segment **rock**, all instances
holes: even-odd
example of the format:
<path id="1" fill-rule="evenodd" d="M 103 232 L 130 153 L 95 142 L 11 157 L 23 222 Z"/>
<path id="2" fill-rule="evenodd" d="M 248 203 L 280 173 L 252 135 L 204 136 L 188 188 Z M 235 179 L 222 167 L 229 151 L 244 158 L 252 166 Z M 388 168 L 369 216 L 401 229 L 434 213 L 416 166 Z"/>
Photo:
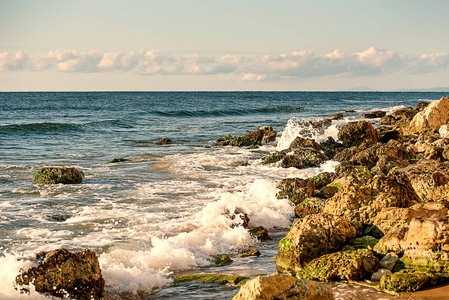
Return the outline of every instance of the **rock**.
<path id="1" fill-rule="evenodd" d="M 329 300 L 334 299 L 331 288 L 323 284 L 307 280 L 301 280 L 291 276 L 286 276 L 278 274 L 274 274 L 267 276 L 260 276 L 254 279 L 248 281 L 242 286 L 237 294 L 233 298 L 233 300 L 254 300 L 273 299 L 284 300 L 288 299 L 295 300 Z"/>
<path id="2" fill-rule="evenodd" d="M 55 214 L 57 215 L 52 215 L 51 214 L 50 219 L 57 222 L 61 222 L 65 221 L 71 217 L 70 215 L 60 214 Z"/>
<path id="3" fill-rule="evenodd" d="M 402 271 L 392 274 L 383 276 L 380 280 L 379 288 L 392 291 L 399 292 L 411 292 L 419 290 L 437 284 L 439 277 L 429 272 L 420 271 L 414 270 L 400 270 Z"/>
<path id="4" fill-rule="evenodd" d="M 296 137 L 290 145 L 287 151 L 288 152 L 292 151 L 296 149 L 305 148 L 312 148 L 318 150 L 323 150 L 323 149 L 315 140 L 306 138 Z"/>
<path id="5" fill-rule="evenodd" d="M 242 147 L 245 146 L 255 146 L 265 144 L 276 140 L 276 134 L 270 126 L 262 126 L 260 129 L 250 132 L 243 136 L 239 137 L 231 136 L 229 134 L 221 138 L 218 138 L 215 143 L 216 146 L 226 146 L 226 145 Z"/>
<path id="6" fill-rule="evenodd" d="M 425 109 L 430 103 L 428 102 L 420 102 L 417 104 L 417 108 L 416 106 L 415 111 L 419 112 Z"/>
<path id="7" fill-rule="evenodd" d="M 389 125 L 393 126 L 392 130 L 396 130 L 398 131 L 402 134 L 403 133 L 405 128 L 408 128 L 409 125 L 414 116 L 416 115 L 417 111 L 415 111 L 412 107 L 408 107 L 396 111 L 391 115 L 383 116 L 379 122 L 379 124 L 384 125 Z"/>
<path id="8" fill-rule="evenodd" d="M 300 219 L 295 219 L 291 228 L 286 237 L 281 240 L 279 244 L 279 250 L 276 259 L 277 268 L 281 271 L 288 270 L 295 272 L 299 271 L 305 263 L 324 254 L 337 250 L 345 243 L 356 235 L 356 230 L 344 219 L 327 214 L 320 213 L 306 216 Z"/>
<path id="9" fill-rule="evenodd" d="M 412 134 L 427 131 L 436 132 L 443 125 L 449 123 L 449 98 L 443 97 L 437 101 L 433 101 L 423 110 L 417 113 L 412 120 L 409 126 L 404 130 L 406 134 Z"/>
<path id="10" fill-rule="evenodd" d="M 392 171 L 392 175 L 404 176 L 405 175 L 408 180 L 421 201 L 423 202 L 434 201 L 440 201 L 449 199 L 449 167 L 443 163 L 435 160 L 422 160 L 417 163 L 402 169 L 397 169 Z"/>
<path id="11" fill-rule="evenodd" d="M 391 270 L 387 269 L 380 268 L 377 272 L 373 273 L 371 277 L 371 281 L 377 282 L 380 281 L 383 276 L 386 275 L 392 274 Z"/>
<path id="12" fill-rule="evenodd" d="M 313 148 L 301 148 L 293 151 L 293 153 L 288 153 L 285 157 L 280 160 L 280 167 L 287 168 L 294 167 L 299 169 L 313 167 L 317 167 L 329 159 L 319 151 Z"/>
<path id="13" fill-rule="evenodd" d="M 232 223 L 230 227 L 233 228 L 238 227 L 236 226 L 241 226 L 247 229 L 250 219 L 247 214 L 242 211 L 238 208 L 237 207 L 234 211 L 234 212 L 230 217 L 231 220 L 235 220 L 237 216 L 238 218 L 236 223 Z"/>
<path id="14" fill-rule="evenodd" d="M 378 270 L 379 265 L 379 261 L 372 251 L 366 250 L 353 250 L 351 251 L 341 251 L 321 256 L 313 260 L 309 263 L 300 271 L 295 275 L 299 278 L 324 281 L 349 280 L 361 280 L 365 278 L 370 278 L 372 273 Z"/>
<path id="15" fill-rule="evenodd" d="M 399 259 L 398 255 L 392 251 L 384 256 L 380 262 L 380 266 L 385 269 L 392 271 L 396 264 Z"/>
<path id="16" fill-rule="evenodd" d="M 445 124 L 440 127 L 438 132 L 439 132 L 441 138 L 449 138 L 449 124 Z"/>
<path id="17" fill-rule="evenodd" d="M 307 178 L 315 184 L 315 188 L 317 189 L 320 189 L 326 186 L 336 179 L 337 175 L 336 173 L 332 172 L 323 172 L 311 178 Z"/>
<path id="18" fill-rule="evenodd" d="M 122 158 L 115 158 L 110 161 L 108 162 L 111 163 L 115 163 L 128 161 L 128 159 Z"/>
<path id="19" fill-rule="evenodd" d="M 387 234 L 383 237 L 375 247 L 375 251 L 379 253 L 386 253 L 390 251 L 405 255 L 413 259 L 420 257 L 429 258 L 433 258 L 434 254 L 434 251 L 449 251 L 449 216 L 436 215 L 432 215 L 429 217 L 417 217 L 412 219 L 408 225 Z"/>
<path id="20" fill-rule="evenodd" d="M 205 273 L 203 274 L 198 274 L 182 275 L 174 279 L 174 283 L 177 284 L 181 284 L 185 282 L 195 281 L 197 282 L 204 283 L 208 283 L 231 284 L 238 284 L 244 280 L 249 279 L 246 277 L 244 277 L 236 275 L 214 274 L 209 274 Z"/>
<path id="21" fill-rule="evenodd" d="M 41 252 L 36 255 L 36 258 L 39 262 L 38 266 L 30 269 L 22 273 L 16 277 L 16 283 L 24 290 L 26 285 L 33 284 L 37 292 L 61 298 L 88 299 L 103 299 L 105 291 L 105 284 L 97 257 L 95 253 L 89 249 L 85 249 L 79 252 L 72 253 L 66 249 L 62 248 L 54 251 Z"/>
<path id="22" fill-rule="evenodd" d="M 354 113 L 357 111 L 350 109 L 349 110 L 345 110 L 346 113 Z"/>
<path id="23" fill-rule="evenodd" d="M 262 226 L 258 226 L 260 227 L 253 227 L 249 229 L 250 234 L 254 237 L 261 241 L 272 240 L 272 238 L 269 234 L 267 230 Z"/>
<path id="24" fill-rule="evenodd" d="M 56 167 L 48 167 L 42 169 L 34 174 L 33 179 L 33 184 L 60 184 L 58 183 L 67 184 L 78 184 L 82 182 L 84 178 L 84 173 L 74 168 Z"/>
<path id="25" fill-rule="evenodd" d="M 429 217 L 433 215 L 439 215 L 444 216 L 447 214 L 449 206 L 449 202 L 445 201 L 438 202 L 418 203 L 407 208 L 402 208 L 394 207 L 386 208 L 379 212 L 373 220 L 373 224 L 378 227 L 380 231 L 386 234 L 393 231 L 397 230 L 403 227 L 407 227 L 413 218 Z"/>
<path id="26" fill-rule="evenodd" d="M 171 140 L 167 138 L 162 138 L 161 140 L 157 142 L 159 145 L 165 145 L 174 143 L 171 141 L 173 140 Z"/>
<path id="27" fill-rule="evenodd" d="M 395 130 L 391 130 L 391 131 L 386 132 L 379 138 L 379 142 L 384 143 L 386 143 L 391 140 L 396 140 L 400 138 L 400 134 L 399 131 Z"/>
<path id="28" fill-rule="evenodd" d="M 268 164 L 275 163 L 280 161 L 286 156 L 286 152 L 282 151 L 280 152 L 275 152 L 271 153 L 267 156 L 262 159 L 261 163 L 264 164 Z"/>
<path id="29" fill-rule="evenodd" d="M 299 178 L 290 178 L 286 179 L 283 179 L 278 186 L 279 191 L 278 194 L 278 198 L 287 198 L 296 204 L 301 203 L 305 199 L 313 196 L 315 189 L 315 185 L 313 181 L 303 179 Z"/>
<path id="30" fill-rule="evenodd" d="M 342 250 L 347 251 L 345 250 L 350 250 L 367 249 L 372 250 L 377 243 L 380 240 L 372 236 L 367 235 L 358 238 L 352 239 L 348 242 L 348 244 L 344 246 Z"/>
<path id="31" fill-rule="evenodd" d="M 325 204 L 325 200 L 321 198 L 315 197 L 310 197 L 312 198 L 307 198 L 302 202 L 296 205 L 294 210 L 296 219 L 297 218 L 302 218 L 309 215 L 316 214 L 322 212 L 322 210 Z"/>
<path id="32" fill-rule="evenodd" d="M 345 144 L 353 146 L 359 145 L 363 142 L 373 143 L 378 141 L 377 133 L 373 126 L 369 122 L 363 121 L 359 121 L 355 122 L 351 122 L 346 125 L 342 127 L 338 134 L 338 138 Z"/>
<path id="33" fill-rule="evenodd" d="M 373 111 L 375 112 L 363 114 L 363 118 L 369 118 L 367 119 L 376 118 L 381 118 L 385 116 L 386 114 L 386 112 L 382 111 Z"/>
<path id="34" fill-rule="evenodd" d="M 329 185 L 324 187 L 320 190 L 319 195 L 321 197 L 327 199 L 332 197 L 339 191 L 339 187 L 337 186 L 335 186 Z"/>
<path id="35" fill-rule="evenodd" d="M 234 261 L 226 254 L 216 258 L 215 260 L 215 264 L 221 266 L 225 266 L 230 264 Z"/>
<path id="36" fill-rule="evenodd" d="M 355 166 L 351 163 L 343 162 L 335 168 L 337 174 L 337 178 L 330 184 L 336 185 L 335 184 L 339 183 L 341 187 L 347 186 L 350 184 L 354 184 L 361 185 L 366 184 L 372 180 L 373 176 L 370 171 L 366 166 Z"/>
<path id="37" fill-rule="evenodd" d="M 358 147 L 356 146 L 352 146 L 354 147 L 346 148 L 341 150 L 336 153 L 333 159 L 340 162 L 348 161 L 354 156 L 362 150 Z"/>
<path id="38" fill-rule="evenodd" d="M 258 256 L 257 257 L 261 255 L 262 254 L 258 251 L 260 250 L 253 248 L 255 249 L 251 249 L 247 250 L 241 254 L 241 257 Z"/>

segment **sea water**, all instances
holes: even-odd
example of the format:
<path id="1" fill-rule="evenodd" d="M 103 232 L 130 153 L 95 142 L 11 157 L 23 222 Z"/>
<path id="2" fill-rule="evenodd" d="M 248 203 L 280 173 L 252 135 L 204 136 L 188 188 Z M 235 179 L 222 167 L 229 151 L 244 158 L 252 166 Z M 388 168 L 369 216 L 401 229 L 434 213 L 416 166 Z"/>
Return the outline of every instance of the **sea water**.
<path id="1" fill-rule="evenodd" d="M 181 274 L 204 273 L 222 273 L 246 276 L 275 273 L 275 258 L 278 243 L 290 227 L 294 215 L 292 202 L 276 197 L 276 186 L 282 179 L 294 177 L 307 178 L 325 171 L 333 171 L 338 162 L 329 161 L 317 168 L 300 169 L 261 165 L 261 159 L 271 152 L 288 148 L 291 141 L 303 131 L 305 121 L 316 120 L 351 109 L 343 120 L 335 121 L 326 131 L 312 132 L 313 138 L 321 142 L 330 136 L 336 138 L 339 128 L 350 121 L 361 119 L 363 113 L 381 109 L 389 113 L 401 107 L 415 107 L 418 102 L 436 100 L 446 95 L 442 93 L 374 92 L 76 92 L 41 92 L 37 93 L 0 93 L 0 299 L 44 299 L 35 292 L 21 294 L 15 289 L 14 280 L 20 269 L 29 269 L 34 263 L 27 259 L 36 253 L 63 247 L 75 252 L 87 247 L 96 251 L 106 283 L 107 299 L 229 299 L 238 292 L 238 287 L 230 285 L 199 284 L 173 285 L 173 278 Z M 276 142 L 254 149 L 231 147 L 214 147 L 214 140 L 227 134 L 240 136 L 264 125 L 272 126 L 278 133 Z M 32 183 L 32 175 L 45 166 L 73 166 L 85 173 L 85 181 L 78 185 L 36 185 Z M 391 298 L 374 290 L 351 285 L 337 284 L 332 286 L 338 299 L 356 299 L 362 293 L 366 299 L 387 299 Z M 265 226 L 273 236 L 273 241 L 257 242 L 242 226 L 232 226 L 240 219 L 233 216 L 236 208 L 250 217 L 250 226 Z M 235 261 L 226 267 L 217 267 L 213 260 L 220 254 L 229 254 Z M 239 253 L 255 246 L 263 254 L 259 257 L 240 258 Z M 162 138 L 170 138 L 174 144 L 162 145 L 155 143 Z M 109 163 L 113 158 L 124 158 L 120 163 Z"/>

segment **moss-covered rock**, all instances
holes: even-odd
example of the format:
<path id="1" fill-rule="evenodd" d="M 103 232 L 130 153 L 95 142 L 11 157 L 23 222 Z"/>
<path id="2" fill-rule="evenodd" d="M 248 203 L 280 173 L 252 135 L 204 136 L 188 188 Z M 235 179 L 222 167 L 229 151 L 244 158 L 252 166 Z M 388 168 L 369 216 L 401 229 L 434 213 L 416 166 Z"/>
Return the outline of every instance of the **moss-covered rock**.
<path id="1" fill-rule="evenodd" d="M 350 239 L 355 237 L 356 231 L 354 227 L 347 221 L 341 218 L 326 214 L 321 213 L 310 215 L 300 219 L 295 219 L 290 230 L 285 237 L 280 241 L 278 253 L 276 257 L 276 263 L 279 271 L 288 271 L 294 273 L 300 270 L 304 264 L 320 256 L 337 250 Z"/>
<path id="2" fill-rule="evenodd" d="M 34 174 L 33 179 L 33 183 L 38 184 L 60 184 L 58 183 L 67 184 L 78 184 L 82 182 L 84 178 L 84 173 L 74 168 L 54 167 L 48 167 L 42 169 Z"/>
<path id="3" fill-rule="evenodd" d="M 348 250 L 367 249 L 372 250 L 379 240 L 374 237 L 367 235 L 368 236 L 364 236 L 350 240 L 347 245 L 346 244 L 343 248 L 344 252 L 346 250 Z"/>
<path id="4" fill-rule="evenodd" d="M 174 283 L 177 284 L 186 283 L 184 282 L 194 281 L 202 283 L 207 283 L 230 284 L 239 284 L 241 281 L 249 279 L 246 277 L 244 277 L 236 275 L 216 274 L 206 273 L 204 274 L 198 274 L 182 275 L 174 279 Z"/>
<path id="5" fill-rule="evenodd" d="M 365 278 L 369 278 L 371 274 L 378 270 L 379 266 L 379 261 L 372 251 L 366 250 L 353 250 L 351 251 L 342 251 L 324 255 L 311 261 L 300 271 L 295 275 L 299 278 L 314 280 L 328 281 L 343 280 L 361 280 Z"/>
<path id="6" fill-rule="evenodd" d="M 221 266 L 223 266 L 231 264 L 234 261 L 226 254 L 216 258 L 215 260 L 215 264 Z"/>
<path id="7" fill-rule="evenodd" d="M 411 292 L 419 290 L 436 284 L 440 281 L 439 276 L 429 272 L 414 270 L 405 269 L 399 272 L 388 275 L 383 276 L 380 280 L 379 286 L 381 289 L 393 291 L 398 292 Z"/>
<path id="8" fill-rule="evenodd" d="M 261 254 L 259 250 L 254 248 L 255 249 L 251 249 L 247 250 L 241 254 L 241 257 L 258 256 L 262 255 Z"/>
<path id="9" fill-rule="evenodd" d="M 115 163 L 128 161 L 128 159 L 122 158 L 115 158 L 111 160 L 110 159 L 109 163 Z"/>
<path id="10" fill-rule="evenodd" d="M 299 178 L 288 178 L 281 181 L 278 186 L 279 191 L 278 194 L 278 198 L 287 198 L 296 204 L 297 204 L 303 201 L 308 197 L 312 197 L 315 191 L 315 185 L 312 181 Z"/>

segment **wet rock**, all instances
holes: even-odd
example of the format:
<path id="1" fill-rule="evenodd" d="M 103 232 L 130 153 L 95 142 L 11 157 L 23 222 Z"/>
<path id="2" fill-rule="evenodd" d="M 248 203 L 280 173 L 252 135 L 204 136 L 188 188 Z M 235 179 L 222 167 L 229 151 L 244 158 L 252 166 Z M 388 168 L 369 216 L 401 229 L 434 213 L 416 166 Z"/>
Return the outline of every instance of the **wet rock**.
<path id="1" fill-rule="evenodd" d="M 300 203 L 305 199 L 313 196 L 315 189 L 315 185 L 313 181 L 303 179 L 299 178 L 289 178 L 287 179 L 283 179 L 278 186 L 279 191 L 278 194 L 278 198 L 287 198 L 296 204 Z"/>
<path id="2" fill-rule="evenodd" d="M 290 145 L 287 151 L 288 152 L 292 151 L 296 149 L 305 148 L 312 148 L 318 150 L 323 150 L 323 149 L 315 140 L 306 138 L 296 137 Z"/>
<path id="3" fill-rule="evenodd" d="M 229 227 L 233 228 L 239 226 L 243 226 L 241 227 L 247 228 L 249 223 L 250 219 L 247 214 L 242 211 L 241 209 L 237 208 L 236 208 L 233 213 L 230 217 L 231 220 L 235 220 L 238 222 L 231 224 L 231 226 Z"/>
<path id="4" fill-rule="evenodd" d="M 349 110 L 345 110 L 346 113 L 354 113 L 357 111 L 350 109 Z"/>
<path id="5" fill-rule="evenodd" d="M 420 102 L 417 104 L 417 108 L 416 106 L 415 111 L 419 112 L 425 109 L 430 103 L 428 102 Z"/>
<path id="6" fill-rule="evenodd" d="M 244 277 L 236 275 L 214 274 L 205 273 L 203 274 L 197 274 L 183 275 L 176 278 L 175 277 L 174 283 L 177 284 L 181 284 L 187 282 L 194 281 L 202 283 L 207 283 L 230 284 L 238 284 L 244 280 L 249 279 L 246 277 Z"/>
<path id="7" fill-rule="evenodd" d="M 30 269 L 22 273 L 16 277 L 16 282 L 22 290 L 27 288 L 25 286 L 33 284 L 37 292 L 44 294 L 62 298 L 87 299 L 100 299 L 104 297 L 104 290 L 105 284 L 96 254 L 92 251 L 88 249 L 73 253 L 64 248 L 53 251 L 45 252 L 41 252 L 36 255 L 36 258 L 39 262 L 38 266 Z"/>
<path id="8" fill-rule="evenodd" d="M 280 151 L 282 152 L 275 152 L 271 153 L 267 156 L 262 159 L 261 163 L 264 164 L 268 164 L 275 163 L 280 161 L 286 156 L 286 152 L 284 151 Z"/>
<path id="9" fill-rule="evenodd" d="M 109 163 L 115 163 L 128 161 L 128 159 L 122 158 L 115 158 L 111 160 L 110 159 Z"/>
<path id="10" fill-rule="evenodd" d="M 276 263 L 279 270 L 288 270 L 292 272 L 296 272 L 300 270 L 304 264 L 324 254 L 337 250 L 345 243 L 356 235 L 356 230 L 344 219 L 327 214 L 318 214 L 310 215 L 300 219 L 295 219 L 291 228 L 286 237 L 281 240 L 279 244 L 279 250 L 276 259 Z"/>
<path id="11" fill-rule="evenodd" d="M 227 146 L 227 145 L 240 147 L 247 146 L 256 146 L 265 144 L 276 140 L 276 134 L 270 126 L 262 126 L 260 129 L 250 132 L 243 136 L 239 137 L 231 136 L 229 134 L 221 138 L 218 138 L 215 143 L 216 146 Z"/>
<path id="12" fill-rule="evenodd" d="M 336 179 L 337 175 L 335 172 L 323 172 L 311 178 L 307 178 L 315 184 L 315 188 L 317 189 L 320 189 L 326 186 L 332 182 Z"/>
<path id="13" fill-rule="evenodd" d="M 341 251 L 324 255 L 311 261 L 299 272 L 295 275 L 299 278 L 324 281 L 349 280 L 361 280 L 365 278 L 370 278 L 372 273 L 378 270 L 379 266 L 379 261 L 373 252 L 368 250 L 354 250 L 350 251 Z"/>
<path id="14" fill-rule="evenodd" d="M 436 101 L 432 101 L 425 109 L 417 113 L 412 120 L 408 127 L 409 128 L 404 129 L 405 134 L 410 134 L 422 132 L 427 131 L 433 132 L 437 131 L 443 125 L 449 123 L 449 99 L 445 97 L 440 98 L 442 99 Z"/>
<path id="15" fill-rule="evenodd" d="M 383 276 L 386 275 L 392 274 L 391 270 L 387 269 L 380 268 L 377 272 L 373 273 L 371 277 L 371 281 L 376 282 L 380 281 Z"/>
<path id="16" fill-rule="evenodd" d="M 74 168 L 56 167 L 48 167 L 42 169 L 34 174 L 33 179 L 33 184 L 60 184 L 58 183 L 67 184 L 77 184 L 81 183 L 84 179 L 84 173 Z"/>
<path id="17" fill-rule="evenodd" d="M 393 252 L 392 252 L 385 255 L 380 262 L 380 266 L 385 269 L 387 269 L 391 271 L 393 270 L 399 258 L 397 254 Z"/>
<path id="18" fill-rule="evenodd" d="M 321 198 L 315 197 L 310 197 L 312 198 L 307 198 L 302 202 L 296 205 L 294 210 L 296 219 L 297 218 L 302 218 L 309 215 L 321 213 L 325 204 L 325 200 Z"/>
<path id="19" fill-rule="evenodd" d="M 50 219 L 57 222 L 61 222 L 65 221 L 71 217 L 70 215 L 62 214 L 55 214 L 57 215 L 52 215 L 51 214 Z"/>
<path id="20" fill-rule="evenodd" d="M 164 145 L 171 144 L 173 143 L 171 139 L 166 138 L 162 138 L 161 140 L 157 142 L 159 145 Z"/>
<path id="21" fill-rule="evenodd" d="M 272 238 L 269 234 L 267 230 L 267 229 L 262 226 L 257 226 L 259 227 L 253 227 L 249 229 L 249 233 L 254 237 L 261 241 L 272 240 Z"/>
<path id="22" fill-rule="evenodd" d="M 374 118 L 381 118 L 385 116 L 386 114 L 386 112 L 382 111 L 373 111 L 375 112 L 363 114 L 363 118 L 371 119 Z"/>
<path id="23" fill-rule="evenodd" d="M 313 167 L 317 167 L 329 159 L 319 151 L 315 149 L 311 148 L 301 148 L 294 150 L 292 154 L 287 154 L 280 162 L 280 167 L 287 168 L 294 167 L 299 169 Z"/>
<path id="24" fill-rule="evenodd" d="M 342 127 L 338 134 L 338 138 L 345 144 L 355 146 L 362 144 L 364 142 L 373 143 L 378 141 L 377 133 L 373 126 L 369 122 L 363 121 L 359 121 L 355 122 L 351 122 L 346 125 Z"/>
<path id="25" fill-rule="evenodd" d="M 313 300 L 317 299 L 324 300 L 329 300 L 334 299 L 332 290 L 323 284 L 307 280 L 301 280 L 294 277 L 277 274 L 273 274 L 268 276 L 260 276 L 254 279 L 248 281 L 242 286 L 237 294 L 233 298 L 233 300 L 247 300 L 251 299 L 255 300 L 270 299 L 275 299 L 308 300 Z"/>
<path id="26" fill-rule="evenodd" d="M 260 250 L 253 248 L 255 249 L 251 249 L 247 250 L 241 254 L 241 257 L 258 256 L 257 257 L 261 255 L 262 254 L 258 251 Z"/>
<path id="27" fill-rule="evenodd" d="M 215 264 L 221 266 L 225 266 L 230 264 L 234 261 L 226 254 L 216 258 L 215 260 Z"/>

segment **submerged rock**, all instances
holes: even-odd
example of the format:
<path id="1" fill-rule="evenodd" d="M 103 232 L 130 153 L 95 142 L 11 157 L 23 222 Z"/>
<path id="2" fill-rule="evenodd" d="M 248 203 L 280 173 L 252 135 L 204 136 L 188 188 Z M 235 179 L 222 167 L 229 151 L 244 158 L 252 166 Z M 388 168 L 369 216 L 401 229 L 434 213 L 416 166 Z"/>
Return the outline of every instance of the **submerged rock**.
<path id="1" fill-rule="evenodd" d="M 366 250 L 352 250 L 348 251 L 342 251 L 324 255 L 311 261 L 300 271 L 295 275 L 299 278 L 324 281 L 349 280 L 361 280 L 365 278 L 370 278 L 372 273 L 378 270 L 379 266 L 379 261 L 372 251 Z"/>
<path id="2" fill-rule="evenodd" d="M 162 145 L 172 144 L 173 143 L 171 139 L 166 138 L 162 138 L 161 140 L 157 142 L 157 144 Z"/>
<path id="3" fill-rule="evenodd" d="M 84 173 L 74 168 L 56 167 L 46 167 L 35 173 L 33 177 L 33 183 L 38 184 L 60 184 L 58 183 L 67 184 L 78 184 L 82 182 L 84 178 Z"/>
<path id="4" fill-rule="evenodd" d="M 33 284 L 37 292 L 44 294 L 62 298 L 87 299 L 100 299 L 104 297 L 104 290 L 105 284 L 97 257 L 95 253 L 89 249 L 85 249 L 79 252 L 73 253 L 63 248 L 53 251 L 45 252 L 41 252 L 36 255 L 36 258 L 39 262 L 38 266 L 30 269 L 22 273 L 16 277 L 16 284 L 19 285 L 21 290 L 27 290 L 26 286 Z"/>
<path id="5" fill-rule="evenodd" d="M 206 274 L 200 274 L 182 275 L 174 279 L 174 283 L 176 284 L 180 284 L 186 282 L 193 281 L 205 283 L 231 284 L 238 284 L 242 281 L 248 279 L 247 277 L 244 277 L 236 275 L 214 274 L 208 274 L 204 273 Z"/>
<path id="6" fill-rule="evenodd" d="M 272 240 L 272 238 L 269 234 L 267 230 L 267 229 L 262 226 L 257 226 L 259 227 L 253 227 L 249 229 L 250 234 L 254 237 L 261 241 Z"/>
<path id="7" fill-rule="evenodd" d="M 282 271 L 287 270 L 294 273 L 300 270 L 304 264 L 320 256 L 339 249 L 345 243 L 350 239 L 355 237 L 356 231 L 354 227 L 349 224 L 349 222 L 341 218 L 326 214 L 321 213 L 319 214 L 310 215 L 300 219 L 295 219 L 291 228 L 285 237 L 280 241 L 278 253 L 276 257 L 276 262 L 278 270 Z"/>
<path id="8" fill-rule="evenodd" d="M 329 300 L 334 299 L 332 289 L 323 284 L 307 280 L 300 280 L 290 276 L 285 276 L 278 274 L 274 274 L 267 276 L 260 276 L 254 279 L 248 281 L 242 286 L 237 294 L 233 298 L 233 300 L 249 300 L 276 299 L 280 300 L 284 299 L 295 300 Z"/>

